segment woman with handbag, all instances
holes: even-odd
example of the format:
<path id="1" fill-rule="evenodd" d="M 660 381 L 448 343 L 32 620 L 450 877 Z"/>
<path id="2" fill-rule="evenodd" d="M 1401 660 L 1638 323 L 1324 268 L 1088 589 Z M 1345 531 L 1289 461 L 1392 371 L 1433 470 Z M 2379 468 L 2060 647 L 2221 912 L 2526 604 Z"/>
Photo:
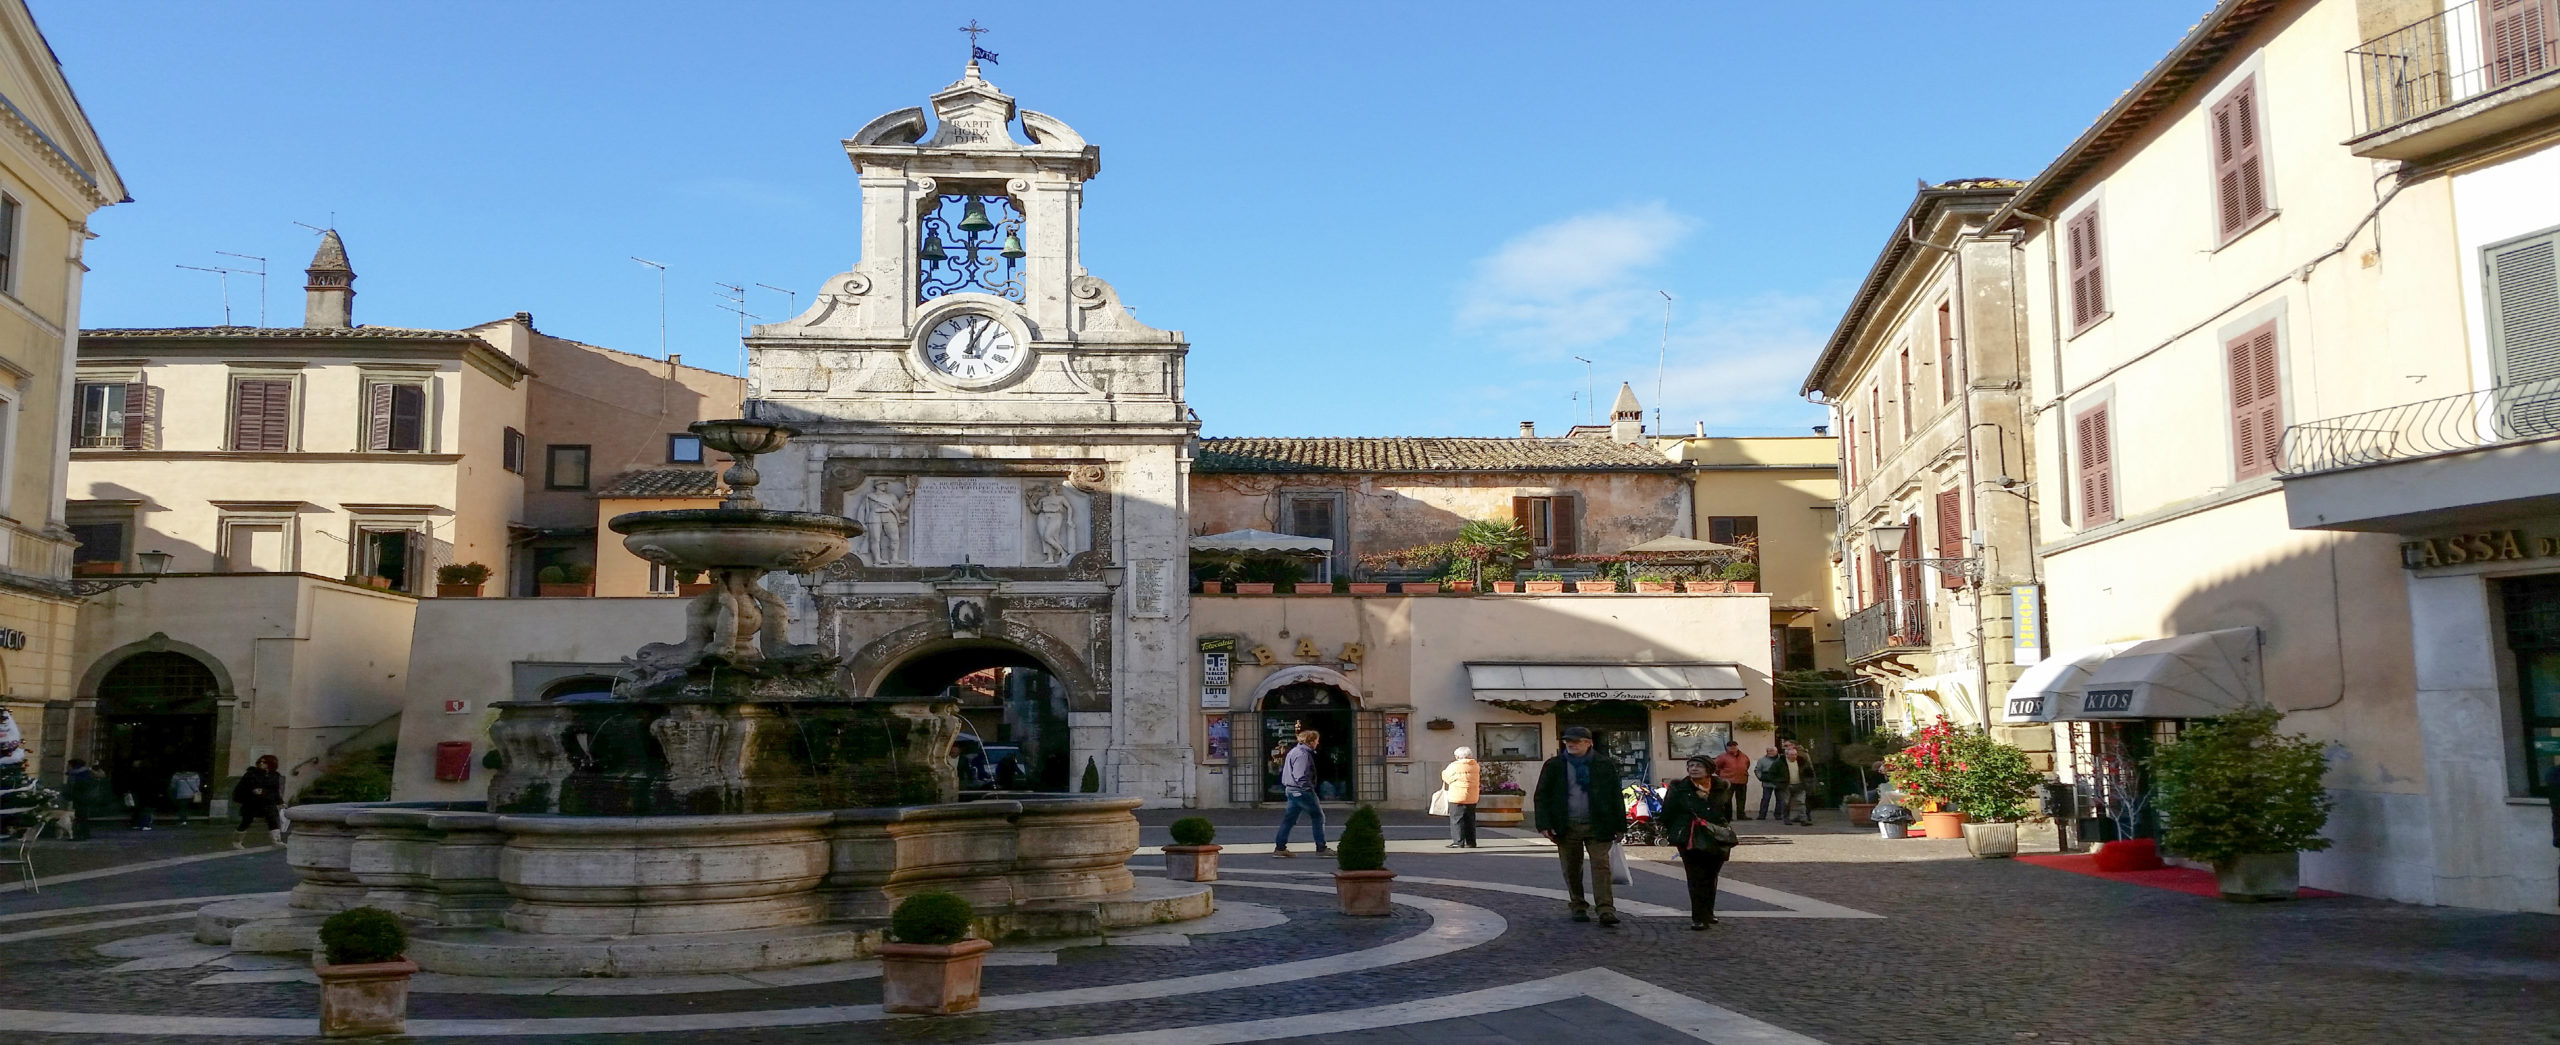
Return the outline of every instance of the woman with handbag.
<path id="1" fill-rule="evenodd" d="M 1481 785 L 1481 771 L 1470 747 L 1460 747 L 1454 750 L 1454 757 L 1442 773 L 1446 812 L 1450 822 L 1451 848 L 1477 848 L 1476 827 L 1476 811 Z"/>
<path id="2" fill-rule="evenodd" d="M 1728 784 L 1715 777 L 1713 759 L 1702 756 L 1687 760 L 1687 778 L 1669 783 L 1663 802 L 1662 823 L 1682 858 L 1690 899 L 1693 931 L 1703 931 L 1718 920 L 1714 916 L 1718 877 L 1738 839 L 1728 825 L 1732 803 Z"/>

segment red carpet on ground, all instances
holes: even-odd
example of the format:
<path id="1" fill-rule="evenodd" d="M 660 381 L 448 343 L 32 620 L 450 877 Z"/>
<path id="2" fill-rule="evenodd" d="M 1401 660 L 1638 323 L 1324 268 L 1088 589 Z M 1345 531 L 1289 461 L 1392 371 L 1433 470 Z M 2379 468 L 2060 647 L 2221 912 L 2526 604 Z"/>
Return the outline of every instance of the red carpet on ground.
<path id="1" fill-rule="evenodd" d="M 2122 872 L 2105 872 L 2097 869 L 2094 856 L 2086 854 L 2053 853 L 2049 854 L 2021 854 L 2015 858 L 2020 862 L 2120 882 L 2215 898 L 2220 895 L 2215 876 L 2211 871 L 2178 867 L 2165 867 L 2157 870 Z M 2297 894 L 2302 898 L 2339 896 L 2343 894 L 2303 887 Z"/>

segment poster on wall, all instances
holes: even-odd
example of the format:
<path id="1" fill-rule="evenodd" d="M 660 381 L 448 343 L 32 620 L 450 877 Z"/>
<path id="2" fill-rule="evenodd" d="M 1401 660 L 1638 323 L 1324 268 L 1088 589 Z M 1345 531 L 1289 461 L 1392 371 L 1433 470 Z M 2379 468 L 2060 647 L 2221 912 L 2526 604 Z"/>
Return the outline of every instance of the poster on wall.
<path id="1" fill-rule="evenodd" d="M 1201 692 L 1201 707 L 1205 709 L 1228 709 L 1231 705 L 1231 697 L 1230 688 L 1226 686 L 1204 686 Z"/>
<path id="2" fill-rule="evenodd" d="M 1673 761 L 1685 762 L 1688 758 L 1702 756 L 1712 758 L 1722 753 L 1726 743 L 1732 739 L 1732 727 L 1730 722 L 1674 722 L 1668 724 L 1669 736 L 1669 756 Z"/>
<path id="3" fill-rule="evenodd" d="M 1408 715 L 1404 713 L 1386 713 L 1384 717 L 1384 757 L 1388 759 L 1410 758 L 1408 724 Z"/>
<path id="4" fill-rule="evenodd" d="M 1232 635 L 1203 637 L 1198 642 L 1202 668 L 1202 683 L 1207 686 L 1226 686 L 1230 684 L 1230 664 L 1238 640 Z"/>
<path id="5" fill-rule="evenodd" d="M 1232 751 L 1232 741 L 1230 716 L 1225 714 L 1211 714 L 1205 716 L 1206 724 L 1204 731 L 1206 760 L 1213 762 L 1224 762 L 1230 759 Z"/>

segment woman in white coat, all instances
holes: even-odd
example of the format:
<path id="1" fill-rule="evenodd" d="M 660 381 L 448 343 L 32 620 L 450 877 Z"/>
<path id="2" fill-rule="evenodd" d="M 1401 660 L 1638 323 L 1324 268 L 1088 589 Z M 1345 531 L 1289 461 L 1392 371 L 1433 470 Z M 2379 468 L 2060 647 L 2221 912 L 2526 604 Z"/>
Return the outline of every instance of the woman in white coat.
<path id="1" fill-rule="evenodd" d="M 1476 848 L 1476 808 L 1480 794 L 1481 771 L 1470 747 L 1458 747 L 1454 753 L 1454 759 L 1443 769 L 1442 778 L 1447 799 L 1451 838 L 1450 848 Z"/>

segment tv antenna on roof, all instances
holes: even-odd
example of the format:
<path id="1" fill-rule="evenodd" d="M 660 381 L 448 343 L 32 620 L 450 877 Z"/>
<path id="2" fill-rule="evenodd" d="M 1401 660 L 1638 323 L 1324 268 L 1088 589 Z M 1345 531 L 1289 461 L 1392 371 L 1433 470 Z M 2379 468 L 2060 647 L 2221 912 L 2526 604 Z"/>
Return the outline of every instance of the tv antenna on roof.
<path id="1" fill-rule="evenodd" d="M 267 327 L 267 258 L 225 251 L 216 251 L 216 254 L 258 262 L 256 273 L 259 278 L 260 287 L 259 298 L 259 328 Z"/>
<path id="2" fill-rule="evenodd" d="M 219 267 L 210 267 L 179 264 L 174 267 L 182 269 L 216 273 L 220 279 L 223 307 L 223 326 L 228 327 L 233 325 L 230 299 L 228 293 L 228 275 L 236 273 L 245 275 L 256 274 L 250 270 Z"/>
<path id="3" fill-rule="evenodd" d="M 1663 407 L 1664 373 L 1667 366 L 1667 346 L 1670 327 L 1673 298 L 1668 292 L 1657 290 L 1665 300 L 1665 316 L 1658 360 L 1655 417 L 1654 431 L 1659 435 L 1663 433 Z"/>
<path id="4" fill-rule="evenodd" d="M 785 294 L 789 300 L 789 310 L 787 314 L 796 316 L 799 312 L 796 303 L 796 291 L 767 284 L 758 283 L 754 286 L 764 289 Z"/>
<path id="5" fill-rule="evenodd" d="M 660 358 L 664 359 L 667 355 L 666 332 L 666 296 L 665 281 L 666 265 L 635 256 L 629 256 L 631 260 L 657 270 L 659 281 L 660 315 Z"/>
<path id="6" fill-rule="evenodd" d="M 730 284 L 714 281 L 714 285 L 727 293 L 717 295 L 723 304 L 715 306 L 739 315 L 739 341 L 740 377 L 743 385 L 748 376 L 749 363 L 745 338 L 747 334 L 747 324 L 750 319 L 760 320 L 766 318 L 749 312 L 746 307 L 746 294 L 744 285 Z M 742 399 L 741 406 L 742 415 L 746 410 L 747 405 Z"/>

